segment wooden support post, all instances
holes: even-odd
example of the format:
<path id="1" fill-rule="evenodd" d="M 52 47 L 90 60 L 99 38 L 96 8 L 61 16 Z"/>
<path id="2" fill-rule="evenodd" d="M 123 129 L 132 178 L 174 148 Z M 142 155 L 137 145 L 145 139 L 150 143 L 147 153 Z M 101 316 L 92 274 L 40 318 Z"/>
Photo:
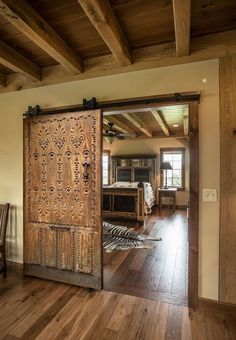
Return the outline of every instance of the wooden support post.
<path id="1" fill-rule="evenodd" d="M 236 236 L 236 211 L 235 207 L 236 177 L 236 163 L 235 159 L 236 151 L 236 135 L 235 131 L 236 127 L 236 56 L 228 56 L 220 59 L 220 156 L 220 230 L 220 265 L 219 288 L 219 297 L 221 302 L 236 304 L 236 258 L 235 254 Z"/>

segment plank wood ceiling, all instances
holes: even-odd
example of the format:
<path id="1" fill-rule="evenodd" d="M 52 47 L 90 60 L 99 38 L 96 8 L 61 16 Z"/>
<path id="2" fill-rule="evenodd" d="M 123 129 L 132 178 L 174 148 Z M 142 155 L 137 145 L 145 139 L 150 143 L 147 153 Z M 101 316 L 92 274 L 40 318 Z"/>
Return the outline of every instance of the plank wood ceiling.
<path id="1" fill-rule="evenodd" d="M 178 138 L 185 146 L 188 142 L 189 129 L 188 124 L 189 110 L 188 105 L 182 104 L 178 105 L 159 107 L 152 109 L 145 109 L 145 112 L 141 109 L 137 112 L 133 111 L 123 113 L 109 114 L 109 112 L 104 114 L 104 130 L 107 131 L 109 123 L 114 123 L 112 129 L 120 133 L 134 133 L 138 139 L 143 138 L 154 138 L 171 137 Z M 131 139 L 135 137 L 126 137 L 126 139 Z"/>
<path id="2" fill-rule="evenodd" d="M 141 69 L 214 58 L 226 53 L 236 53 L 236 47 L 234 42 L 236 38 L 236 0 L 230 0 L 124 0 L 56 0 L 52 1 L 44 0 L 0 0 L 0 82 L 3 92 L 79 79 L 108 74 L 118 73 Z"/>

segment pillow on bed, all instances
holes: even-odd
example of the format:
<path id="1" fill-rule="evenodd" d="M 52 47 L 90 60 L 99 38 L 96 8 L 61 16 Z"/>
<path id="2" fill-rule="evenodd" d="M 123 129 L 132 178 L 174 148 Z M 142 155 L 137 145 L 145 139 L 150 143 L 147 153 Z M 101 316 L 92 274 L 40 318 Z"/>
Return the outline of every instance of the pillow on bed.
<path id="1" fill-rule="evenodd" d="M 126 188 L 131 186 L 131 182 L 129 182 L 123 181 L 125 182 L 120 181 L 118 182 L 116 182 L 110 186 L 114 187 L 125 188 Z"/>
<path id="2" fill-rule="evenodd" d="M 111 185 L 111 187 L 124 188 L 137 188 L 139 183 L 141 182 L 136 182 L 118 181 Z M 147 182 L 143 182 L 144 186 L 147 187 L 151 187 L 151 184 Z"/>
<path id="3" fill-rule="evenodd" d="M 140 182 L 134 182 L 132 183 L 131 184 L 132 187 L 137 187 Z M 143 182 L 143 184 L 145 187 L 150 186 L 152 185 L 148 182 Z"/>

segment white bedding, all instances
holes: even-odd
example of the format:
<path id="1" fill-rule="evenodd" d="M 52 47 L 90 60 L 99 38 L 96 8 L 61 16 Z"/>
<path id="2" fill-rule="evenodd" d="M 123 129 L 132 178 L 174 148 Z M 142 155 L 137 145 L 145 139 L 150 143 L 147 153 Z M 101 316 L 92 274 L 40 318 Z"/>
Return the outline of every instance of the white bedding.
<path id="1" fill-rule="evenodd" d="M 145 209 L 147 213 L 151 212 L 151 210 L 153 206 L 155 203 L 155 197 L 151 184 L 147 182 L 143 182 L 144 188 L 144 198 L 146 209 Z M 123 188 L 137 188 L 140 182 L 115 182 L 115 183 L 110 186 L 110 187 Z"/>

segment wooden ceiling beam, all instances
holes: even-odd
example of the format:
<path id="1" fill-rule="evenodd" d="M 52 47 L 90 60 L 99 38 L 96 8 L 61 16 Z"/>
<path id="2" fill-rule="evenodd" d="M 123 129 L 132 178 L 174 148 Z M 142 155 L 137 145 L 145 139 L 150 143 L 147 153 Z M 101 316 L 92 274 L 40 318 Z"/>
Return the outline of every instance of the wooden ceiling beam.
<path id="1" fill-rule="evenodd" d="M 174 23 L 175 29 L 175 30 L 176 52 L 178 57 L 186 56 L 189 55 L 190 51 L 190 39 L 191 17 L 191 0 L 173 0 Z"/>
<path id="2" fill-rule="evenodd" d="M 131 133 L 135 132 L 133 131 L 129 128 L 122 122 L 118 119 L 112 116 L 106 116 L 106 118 L 103 118 L 103 121 L 107 126 L 109 122 L 113 123 L 114 130 L 115 129 L 116 129 L 122 132 L 123 133 Z"/>
<path id="3" fill-rule="evenodd" d="M 4 42 L 0 41 L 0 64 L 1 64 L 15 72 L 17 72 L 25 74 L 37 80 L 41 80 L 41 69 L 35 64 L 30 60 L 16 51 L 16 50 L 10 47 L 6 44 Z"/>
<path id="4" fill-rule="evenodd" d="M 122 30 L 118 22 L 110 5 L 108 0 L 77 0 L 94 26 L 108 47 L 111 51 L 114 57 L 120 66 L 126 66 L 132 63 L 131 53 L 130 48 Z"/>
<path id="5" fill-rule="evenodd" d="M 159 125 L 166 136 L 170 136 L 170 130 L 168 125 L 161 111 L 159 110 L 155 111 L 157 110 L 151 110 L 151 112 L 153 116 Z"/>
<path id="6" fill-rule="evenodd" d="M 189 135 L 189 116 L 187 110 L 184 112 L 183 119 L 183 121 L 184 135 L 187 136 Z"/>
<path id="7" fill-rule="evenodd" d="M 84 62 L 84 73 L 76 75 L 71 75 L 60 65 L 46 67 L 42 68 L 42 81 L 31 81 L 30 79 L 26 79 L 21 74 L 17 73 L 10 74 L 6 76 L 7 80 L 7 84 L 5 88 L 0 88 L 0 93 L 3 93 L 26 89 L 51 85 L 69 82 L 77 80 L 81 80 L 110 75 L 114 75 L 141 70 L 156 68 L 165 66 L 178 65 L 206 60 L 215 59 L 227 55 L 236 54 L 236 29 L 230 31 L 222 32 L 204 36 L 196 37 L 191 40 L 191 56 L 177 57 L 175 51 L 175 43 L 167 43 L 133 50 L 133 64 L 126 67 L 119 67 L 114 59 L 109 55 L 85 59 Z"/>
<path id="8" fill-rule="evenodd" d="M 5 73 L 4 75 L 1 71 L 0 73 L 0 87 L 5 87 L 6 85 L 6 78 Z"/>
<path id="9" fill-rule="evenodd" d="M 165 135 L 161 132 L 157 133 L 155 133 L 152 138 L 165 139 L 165 138 L 172 139 L 182 138 L 186 138 L 186 137 L 182 135 L 184 134 L 180 132 L 176 132 L 173 136 L 171 135 L 172 136 L 167 136 Z M 135 137 L 135 141 L 136 139 L 138 140 L 147 139 L 147 137 L 143 135 L 142 135 Z M 128 139 L 127 137 L 126 139 Z"/>
<path id="10" fill-rule="evenodd" d="M 122 113 L 123 118 L 124 117 L 136 127 L 147 136 L 151 138 L 152 136 L 152 135 L 143 125 L 138 118 L 138 117 L 133 114 L 131 117 L 128 113 Z"/>
<path id="11" fill-rule="evenodd" d="M 73 74 L 77 74 L 82 72 L 82 64 L 80 58 L 52 28 L 49 25 L 25 0 L 17 1 L 19 0 L 0 0 L 0 14 L 6 19 L 10 22 L 19 30 L 54 59 L 63 66 L 69 71 Z"/>

